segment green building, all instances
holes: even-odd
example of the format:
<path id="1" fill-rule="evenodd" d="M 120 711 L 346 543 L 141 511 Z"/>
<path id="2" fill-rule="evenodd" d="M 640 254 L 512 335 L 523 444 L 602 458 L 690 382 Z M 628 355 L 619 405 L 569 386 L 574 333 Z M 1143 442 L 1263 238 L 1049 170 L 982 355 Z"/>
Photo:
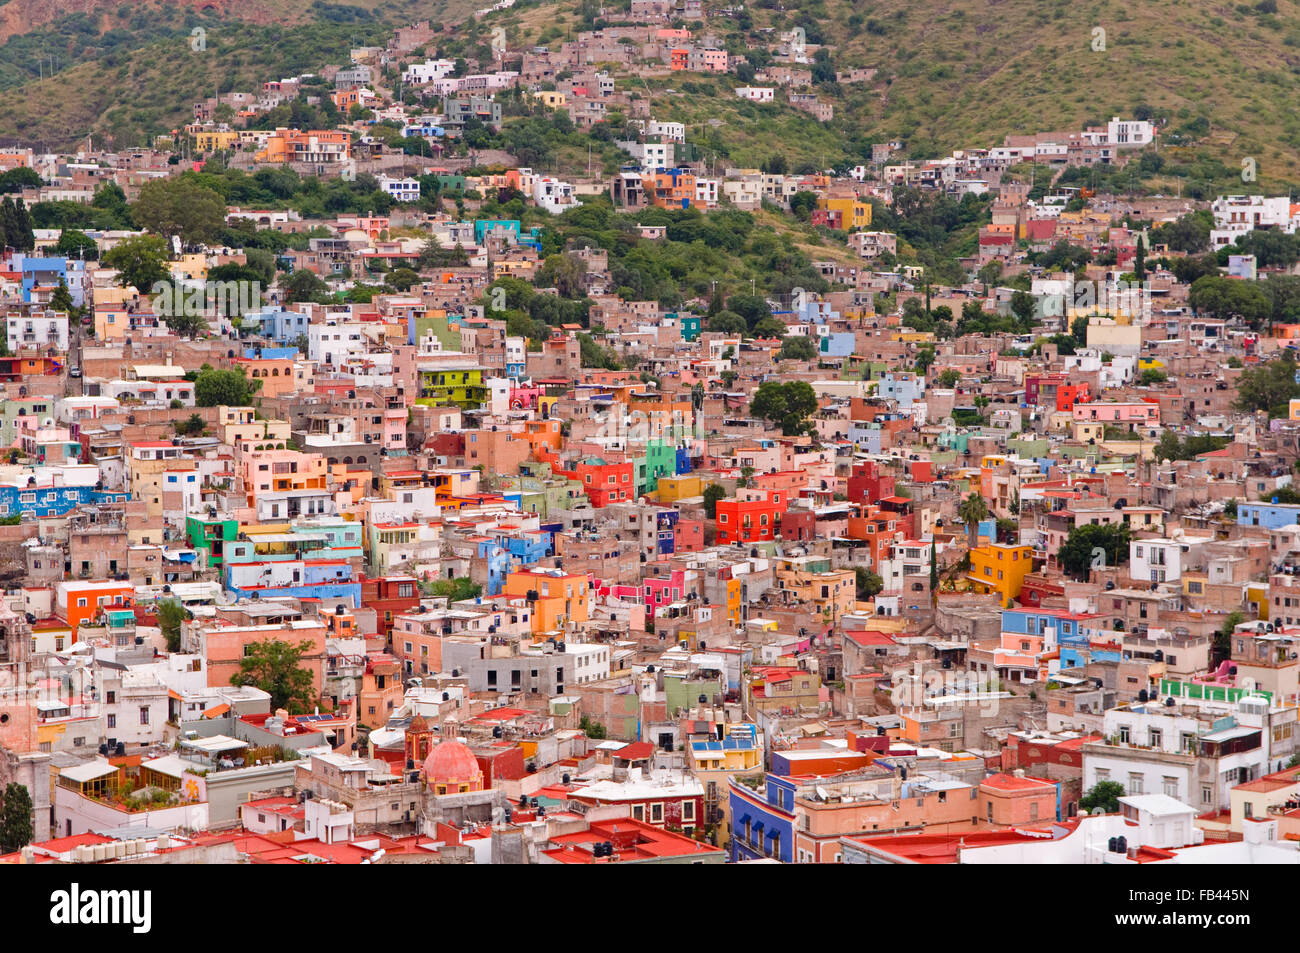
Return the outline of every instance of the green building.
<path id="1" fill-rule="evenodd" d="M 483 380 L 482 367 L 467 365 L 419 370 L 419 397 L 416 402 L 428 406 L 442 406 L 454 404 L 464 409 L 478 408 L 486 402 L 488 392 Z"/>
<path id="2" fill-rule="evenodd" d="M 645 456 L 633 458 L 637 497 L 656 490 L 659 477 L 666 475 L 670 476 L 676 474 L 676 451 L 674 447 L 657 441 L 647 443 Z"/>
<path id="3" fill-rule="evenodd" d="M 207 566 L 220 570 L 224 563 L 226 543 L 236 541 L 238 533 L 238 521 L 230 517 L 210 517 L 188 516 L 186 520 L 186 531 L 190 546 L 195 549 L 205 551 Z"/>

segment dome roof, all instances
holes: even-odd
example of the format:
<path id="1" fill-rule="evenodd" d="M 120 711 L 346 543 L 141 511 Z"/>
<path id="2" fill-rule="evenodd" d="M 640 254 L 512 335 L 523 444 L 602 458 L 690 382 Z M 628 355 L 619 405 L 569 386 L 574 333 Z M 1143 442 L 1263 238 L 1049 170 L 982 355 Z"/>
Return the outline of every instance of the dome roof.
<path id="1" fill-rule="evenodd" d="M 471 750 L 463 743 L 452 740 L 445 740 L 434 746 L 425 761 L 423 767 L 427 782 L 443 784 L 456 783 L 481 782 L 482 777 L 480 768 Z"/>

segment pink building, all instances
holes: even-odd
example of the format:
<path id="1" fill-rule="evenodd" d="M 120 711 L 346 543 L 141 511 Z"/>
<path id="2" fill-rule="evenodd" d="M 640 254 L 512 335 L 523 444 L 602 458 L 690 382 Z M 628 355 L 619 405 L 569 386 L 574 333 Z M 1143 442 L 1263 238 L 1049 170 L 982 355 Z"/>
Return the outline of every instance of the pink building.
<path id="1" fill-rule="evenodd" d="M 1134 423 L 1154 426 L 1159 423 L 1159 405 L 1154 403 L 1140 402 L 1123 403 L 1113 402 L 1094 402 L 1085 404 L 1076 404 L 1072 410 L 1074 422 Z"/>

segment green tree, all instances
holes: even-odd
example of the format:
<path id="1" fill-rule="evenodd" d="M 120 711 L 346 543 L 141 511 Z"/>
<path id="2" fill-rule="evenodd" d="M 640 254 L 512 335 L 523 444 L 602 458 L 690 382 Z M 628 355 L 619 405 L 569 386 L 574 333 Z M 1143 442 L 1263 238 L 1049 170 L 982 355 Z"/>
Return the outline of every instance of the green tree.
<path id="1" fill-rule="evenodd" d="M 1189 289 L 1188 302 L 1197 315 L 1205 314 L 1218 319 L 1228 320 L 1239 316 L 1253 328 L 1259 329 L 1267 323 L 1273 313 L 1273 302 L 1257 282 L 1249 282 L 1218 275 L 1206 275 L 1195 280 Z"/>
<path id="2" fill-rule="evenodd" d="M 763 296 L 752 294 L 736 294 L 727 299 L 727 308 L 743 317 L 746 321 L 748 327 L 752 328 L 759 320 L 773 316 L 770 307 Z"/>
<path id="3" fill-rule="evenodd" d="M 585 714 L 580 717 L 579 728 L 586 734 L 589 739 L 596 740 L 602 740 L 606 738 L 607 734 L 605 726 L 600 722 L 591 719 Z"/>
<path id="4" fill-rule="evenodd" d="M 1267 411 L 1271 417 L 1286 417 L 1288 403 L 1291 399 L 1300 397 L 1300 384 L 1296 383 L 1296 363 L 1291 351 L 1284 349 L 1280 358 L 1261 366 L 1244 370 L 1238 380 L 1236 408 L 1247 412 L 1260 410 Z"/>
<path id="5" fill-rule="evenodd" d="M 386 284 L 400 292 L 407 292 L 412 286 L 420 281 L 420 276 L 414 270 L 407 268 L 396 268 L 386 276 Z"/>
<path id="6" fill-rule="evenodd" d="M 934 363 L 936 356 L 934 349 L 929 347 L 922 347 L 917 352 L 915 366 L 915 372 L 923 376 L 927 374 L 928 370 Z"/>
<path id="7" fill-rule="evenodd" d="M 312 272 L 306 269 L 300 269 L 281 279 L 281 284 L 285 292 L 283 303 L 287 305 L 300 302 L 312 302 L 321 303 L 325 301 L 329 293 L 329 287 L 325 282 Z"/>
<path id="8" fill-rule="evenodd" d="M 429 580 L 421 584 L 422 593 L 432 598 L 447 598 L 451 603 L 475 598 L 481 595 L 483 587 L 467 578 L 454 578 L 445 580 Z"/>
<path id="9" fill-rule="evenodd" d="M 240 671 L 230 677 L 231 684 L 237 686 L 251 685 L 269 693 L 271 697 L 270 705 L 272 709 L 284 708 L 292 714 L 306 713 L 317 703 L 311 672 L 303 665 L 303 657 L 312 650 L 312 643 L 304 638 L 296 645 L 280 640 L 269 639 L 248 645 L 240 662 Z"/>
<path id="10" fill-rule="evenodd" d="M 253 393 L 261 387 L 261 381 L 248 379 L 243 368 L 231 369 L 214 369 L 209 367 L 198 374 L 195 380 L 195 399 L 197 406 L 204 407 L 219 406 L 249 406 Z"/>
<path id="11" fill-rule="evenodd" d="M 169 277 L 168 266 L 169 254 L 166 240 L 156 235 L 143 235 L 124 239 L 103 255 L 102 262 L 106 267 L 116 269 L 118 273 L 117 280 L 121 287 L 134 287 L 142 294 L 150 294 L 156 284 L 167 281 Z"/>
<path id="12" fill-rule="evenodd" d="M 703 490 L 703 498 L 705 511 L 709 519 L 716 519 L 716 508 L 719 501 L 727 496 L 726 490 L 720 484 L 712 483 Z"/>
<path id="13" fill-rule="evenodd" d="M 1130 535 L 1128 524 L 1099 525 L 1089 524 L 1073 528 L 1057 554 L 1057 560 L 1063 572 L 1081 580 L 1087 580 L 1096 559 L 1102 567 L 1114 567 L 1126 564 L 1128 560 Z"/>
<path id="14" fill-rule="evenodd" d="M 1100 781 L 1079 799 L 1079 806 L 1081 811 L 1090 813 L 1099 808 L 1108 813 L 1116 813 L 1120 810 L 1118 798 L 1125 795 L 1126 791 L 1122 783 L 1114 781 Z"/>
<path id="15" fill-rule="evenodd" d="M 811 385 L 804 381 L 779 382 L 769 381 L 761 384 L 750 403 L 749 409 L 751 416 L 768 420 L 781 426 L 784 435 L 791 436 L 804 431 L 807 427 L 807 420 L 818 408 L 817 396 Z"/>
<path id="16" fill-rule="evenodd" d="M 160 629 L 167 642 L 168 651 L 173 653 L 181 651 L 181 628 L 184 621 L 190 617 L 190 613 L 179 600 L 173 598 L 161 601 L 157 605 L 157 617 Z"/>
<path id="17" fill-rule="evenodd" d="M 960 372 L 952 368 L 947 368 L 940 372 L 936 378 L 936 383 L 939 388 L 951 388 L 955 387 L 961 378 Z"/>
<path id="18" fill-rule="evenodd" d="M 775 317 L 759 319 L 750 331 L 753 337 L 761 339 L 775 339 L 780 340 L 786 338 L 787 326 Z"/>
<path id="19" fill-rule="evenodd" d="M 1231 638 L 1237 626 L 1246 620 L 1242 612 L 1234 611 L 1226 616 L 1224 621 L 1214 638 L 1213 646 L 1217 660 L 1220 661 L 1231 657 Z"/>
<path id="20" fill-rule="evenodd" d="M 1142 372 L 1138 382 L 1140 386 L 1148 386 L 1164 382 L 1168 380 L 1168 375 L 1163 371 L 1156 368 L 1148 368 Z"/>
<path id="21" fill-rule="evenodd" d="M 620 370 L 623 366 L 618 356 L 612 350 L 601 345 L 588 333 L 578 333 L 580 349 L 581 366 L 585 368 L 594 368 L 614 370 Z"/>
<path id="22" fill-rule="evenodd" d="M 980 493 L 972 492 L 958 505 L 957 515 L 960 521 L 966 525 L 968 533 L 968 549 L 972 550 L 976 548 L 978 536 L 978 524 L 988 518 L 989 510 L 986 502 Z"/>
<path id="23" fill-rule="evenodd" d="M 15 782 L 11 782 L 6 785 L 0 807 L 0 853 L 14 853 L 31 843 L 34 834 L 33 821 L 34 806 L 27 786 Z"/>
<path id="24" fill-rule="evenodd" d="M 226 202 L 219 192 L 201 185 L 186 176 L 154 180 L 141 187 L 137 200 L 132 206 L 132 214 L 139 224 L 150 231 L 168 237 L 179 236 L 185 244 L 205 243 L 213 241 L 225 226 Z"/>
<path id="25" fill-rule="evenodd" d="M 708 318 L 707 327 L 708 331 L 732 335 L 744 335 L 749 333 L 749 325 L 743 317 L 735 312 L 725 309 L 717 312 Z"/>
<path id="26" fill-rule="evenodd" d="M 74 228 L 66 228 L 61 231 L 59 239 L 54 248 L 55 253 L 70 259 L 83 259 L 89 261 L 97 260 L 99 256 L 98 244 L 82 231 Z"/>
<path id="27" fill-rule="evenodd" d="M 811 339 L 805 336 L 791 336 L 784 340 L 778 354 L 778 360 L 789 360 L 808 361 L 815 360 L 818 356 L 817 346 Z"/>
<path id="28" fill-rule="evenodd" d="M 1141 282 L 1145 280 L 1146 276 L 1145 262 L 1146 254 L 1146 246 L 1143 238 L 1140 235 L 1137 240 L 1135 255 L 1135 261 L 1134 274 L 1136 282 Z"/>
<path id="29" fill-rule="evenodd" d="M 881 576 L 871 570 L 864 567 L 855 567 L 856 587 L 858 600 L 869 600 L 882 591 L 884 587 L 884 582 Z"/>
<path id="30" fill-rule="evenodd" d="M 1001 276 L 1003 271 L 1003 267 L 1001 262 L 996 260 L 991 260 L 979 268 L 978 277 L 984 288 L 985 295 L 987 295 L 990 286 L 995 284 Z"/>
<path id="31" fill-rule="evenodd" d="M 173 425 L 178 435 L 187 436 L 196 436 L 202 434 L 206 428 L 205 420 L 198 413 L 193 413 L 187 420 L 181 421 L 175 421 Z"/>
<path id="32" fill-rule="evenodd" d="M 69 288 L 64 278 L 60 276 L 59 285 L 51 297 L 50 307 L 53 311 L 71 314 L 75 310 Z"/>

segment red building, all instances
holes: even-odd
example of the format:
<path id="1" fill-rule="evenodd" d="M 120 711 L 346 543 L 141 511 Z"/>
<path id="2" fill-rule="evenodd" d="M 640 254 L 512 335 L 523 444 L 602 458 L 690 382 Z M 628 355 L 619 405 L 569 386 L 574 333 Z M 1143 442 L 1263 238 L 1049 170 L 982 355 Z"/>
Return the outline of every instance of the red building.
<path id="1" fill-rule="evenodd" d="M 603 507 L 611 503 L 636 499 L 632 463 L 610 463 L 594 458 L 576 464 L 571 472 L 559 474 L 579 481 L 594 507 Z"/>
<path id="2" fill-rule="evenodd" d="M 550 840 L 551 848 L 542 851 L 543 863 L 578 864 L 639 862 L 644 863 L 665 863 L 682 862 L 679 858 L 688 858 L 691 863 L 724 863 L 725 852 L 720 848 L 643 823 L 620 819 L 592 822 L 586 831 L 557 835 Z M 597 845 L 611 845 L 610 853 L 597 856 Z"/>
<path id="3" fill-rule="evenodd" d="M 812 209 L 811 214 L 811 224 L 815 226 L 819 225 L 838 230 L 843 230 L 843 211 L 838 209 Z"/>
<path id="4" fill-rule="evenodd" d="M 769 541 L 776 537 L 778 524 L 787 510 L 788 502 L 785 493 L 774 491 L 747 491 L 756 498 L 722 500 L 717 503 L 716 513 L 717 521 L 716 543 L 722 544 L 738 542 Z"/>
<path id="5" fill-rule="evenodd" d="M 679 520 L 674 527 L 674 552 L 678 553 L 698 551 L 704 549 L 704 520 Z"/>
<path id="6" fill-rule="evenodd" d="M 1090 389 L 1087 382 L 1077 384 L 1062 384 L 1057 387 L 1056 398 L 1056 410 L 1069 412 L 1078 403 L 1088 402 L 1090 398 Z"/>
<path id="7" fill-rule="evenodd" d="M 386 644 L 391 643 L 394 617 L 419 605 L 420 595 L 417 580 L 411 576 L 394 576 L 362 579 L 361 604 L 365 607 L 375 609 L 378 632 L 383 635 Z"/>
<path id="8" fill-rule="evenodd" d="M 848 479 L 847 497 L 850 502 L 874 503 L 884 498 L 893 496 L 895 492 L 895 478 L 884 473 L 875 462 L 862 462 L 854 465 Z"/>

